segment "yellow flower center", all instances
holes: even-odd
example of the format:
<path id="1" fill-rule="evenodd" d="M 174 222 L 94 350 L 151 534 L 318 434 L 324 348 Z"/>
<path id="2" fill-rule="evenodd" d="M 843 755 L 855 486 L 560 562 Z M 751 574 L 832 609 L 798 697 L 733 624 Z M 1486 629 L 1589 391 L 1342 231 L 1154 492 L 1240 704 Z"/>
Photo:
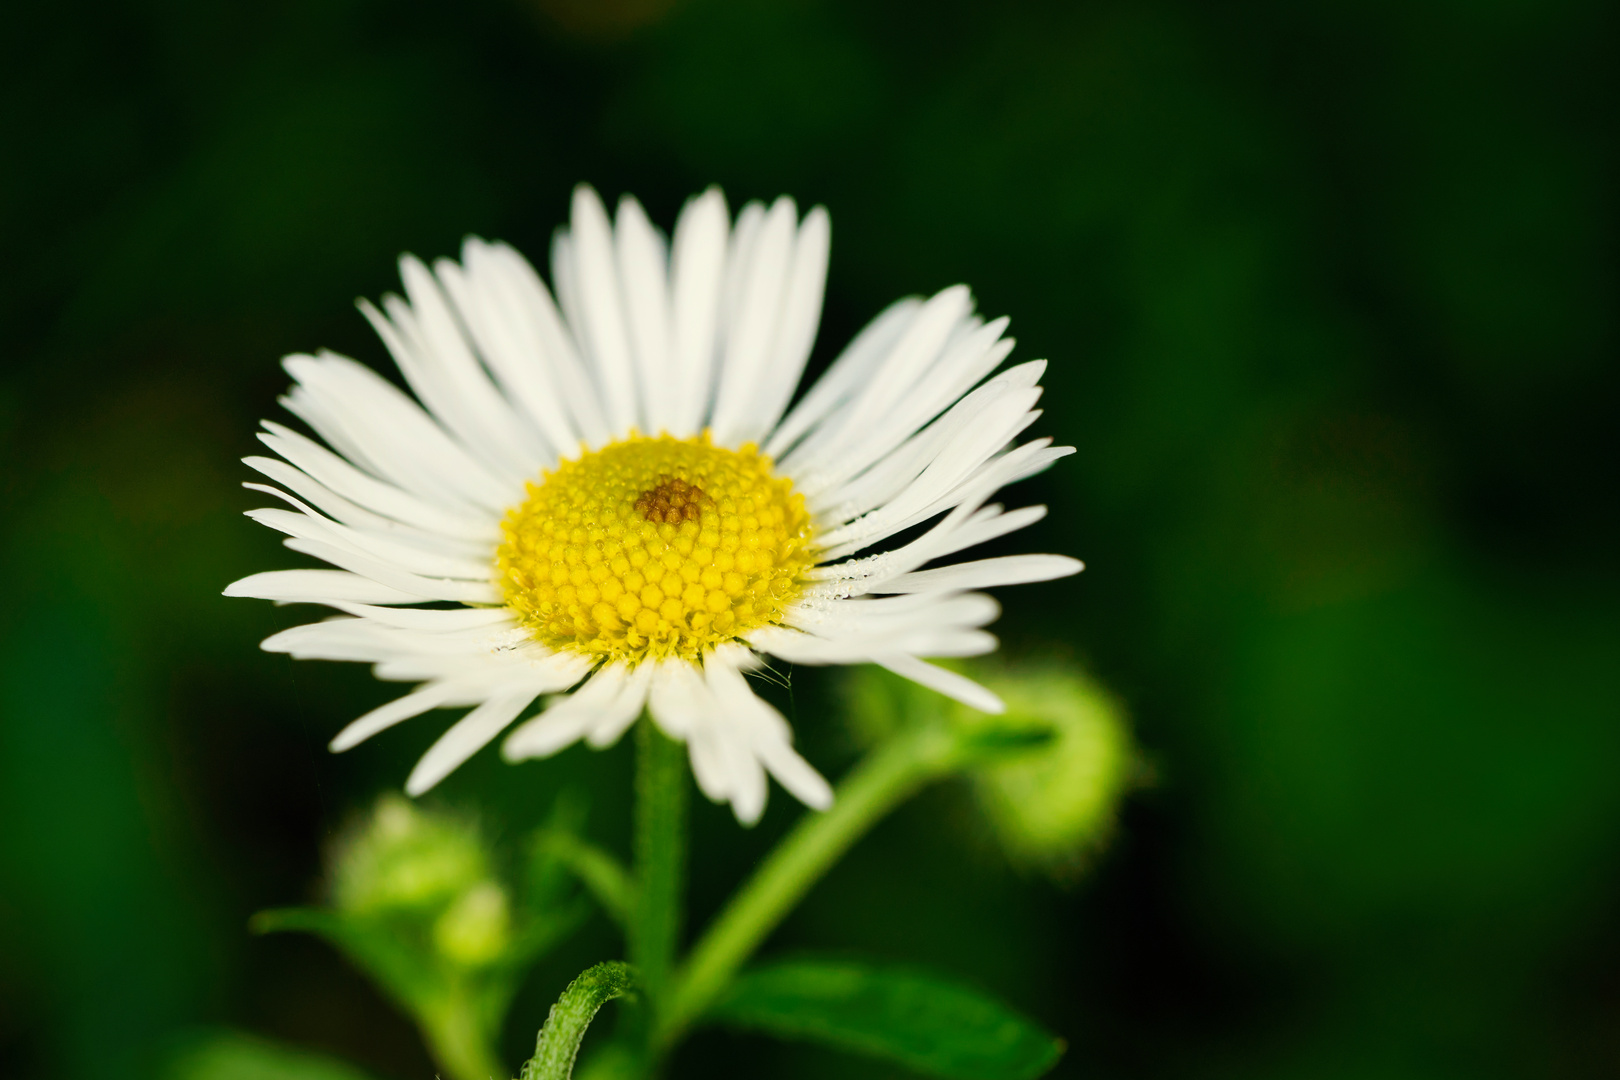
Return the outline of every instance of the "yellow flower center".
<path id="1" fill-rule="evenodd" d="M 812 524 L 803 499 L 752 443 L 736 451 L 713 446 L 707 432 L 695 438 L 631 436 L 564 462 L 527 486 L 527 498 L 505 515 L 496 571 L 507 603 L 539 641 L 554 648 L 634 660 L 672 655 L 694 660 L 715 645 L 781 619 L 783 608 L 801 592 L 801 574 L 814 563 Z"/>

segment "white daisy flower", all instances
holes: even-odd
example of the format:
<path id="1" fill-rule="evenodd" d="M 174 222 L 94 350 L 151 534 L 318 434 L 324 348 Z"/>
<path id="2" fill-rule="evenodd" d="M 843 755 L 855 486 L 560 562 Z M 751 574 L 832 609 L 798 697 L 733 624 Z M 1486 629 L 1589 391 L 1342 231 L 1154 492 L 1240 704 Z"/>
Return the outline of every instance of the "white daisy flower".
<path id="1" fill-rule="evenodd" d="M 420 795 L 493 739 L 542 695 L 555 695 L 504 742 L 509 761 L 550 755 L 581 739 L 598 748 L 614 742 L 646 708 L 668 736 L 685 742 L 700 790 L 750 824 L 765 807 L 768 773 L 811 808 L 830 805 L 830 786 L 793 748 L 789 724 L 743 678 L 768 655 L 796 664 L 876 663 L 976 708 L 999 712 L 999 699 L 975 683 L 923 659 L 989 653 L 997 604 L 975 588 L 1059 578 L 1082 567 L 1063 555 L 1020 555 L 923 567 L 1041 519 L 1044 507 L 1005 511 L 991 495 L 1072 451 L 1043 440 L 1011 445 L 1035 419 L 1043 362 L 1024 363 L 986 379 L 1012 349 L 1004 318 L 984 323 L 964 286 L 894 303 L 865 328 L 790 410 L 818 326 L 828 257 L 829 217 L 819 206 L 800 219 L 792 199 L 746 205 L 733 224 L 718 189 L 689 201 L 669 242 L 628 197 L 611 223 L 595 191 L 581 186 L 551 252 L 555 296 L 513 248 L 469 238 L 460 262 L 401 260 L 406 297 L 361 304 L 416 398 L 356 361 L 327 352 L 285 359 L 295 384 L 282 403 L 326 443 L 267 420 L 259 437 L 277 456 L 245 459 L 275 485 L 248 484 L 290 505 L 248 515 L 288 535 L 286 545 L 335 567 L 258 573 L 230 585 L 227 595 L 327 605 L 346 614 L 272 635 L 262 647 L 296 657 L 371 662 L 378 677 L 421 685 L 353 722 L 330 745 L 341 752 L 403 720 L 442 707 L 473 706 L 421 758 L 405 788 Z"/>

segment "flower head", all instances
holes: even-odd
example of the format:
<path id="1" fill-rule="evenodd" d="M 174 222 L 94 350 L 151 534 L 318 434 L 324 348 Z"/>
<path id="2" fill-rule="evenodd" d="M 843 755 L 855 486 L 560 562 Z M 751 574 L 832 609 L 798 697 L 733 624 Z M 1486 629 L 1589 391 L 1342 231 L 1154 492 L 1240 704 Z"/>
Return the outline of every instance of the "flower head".
<path id="1" fill-rule="evenodd" d="M 733 224 L 717 189 L 689 201 L 668 242 L 628 197 L 611 223 L 595 192 L 581 186 L 552 253 L 554 295 L 512 248 L 470 238 L 461 262 L 401 260 L 406 295 L 363 306 L 415 398 L 359 363 L 327 352 L 284 361 L 296 384 L 283 401 L 325 444 L 269 421 L 259 438 L 279 456 L 246 459 L 277 486 L 253 485 L 290 505 L 249 515 L 289 535 L 286 544 L 335 568 L 261 572 L 231 585 L 226 594 L 328 605 L 345 615 L 274 634 L 263 647 L 301 657 L 373 662 L 378 678 L 419 683 L 412 692 L 352 722 L 331 743 L 341 751 L 398 722 L 439 707 L 472 706 L 428 751 L 406 782 L 410 794 L 424 792 L 514 722 L 541 695 L 556 695 L 505 740 L 509 760 L 549 755 L 581 739 L 599 747 L 614 742 L 645 708 L 668 735 L 686 742 L 699 788 L 751 823 L 764 810 L 767 772 L 812 808 L 829 805 L 830 787 L 793 748 L 789 725 L 743 678 L 768 655 L 803 664 L 876 663 L 981 710 L 1001 708 L 991 692 L 924 659 L 989 653 L 995 601 L 973 589 L 1071 575 L 1081 564 L 1059 555 L 1014 556 L 924 567 L 1040 519 L 1043 507 L 1006 511 L 989 498 L 1071 451 L 1042 441 L 1010 445 L 1036 417 L 1040 361 L 992 374 L 1012 348 L 1004 319 L 983 323 L 965 286 L 894 303 L 861 332 L 808 391 L 792 402 L 820 321 L 830 225 L 821 207 L 800 218 L 792 199 L 746 205 Z M 932 522 L 920 535 L 883 550 L 896 534 Z"/>

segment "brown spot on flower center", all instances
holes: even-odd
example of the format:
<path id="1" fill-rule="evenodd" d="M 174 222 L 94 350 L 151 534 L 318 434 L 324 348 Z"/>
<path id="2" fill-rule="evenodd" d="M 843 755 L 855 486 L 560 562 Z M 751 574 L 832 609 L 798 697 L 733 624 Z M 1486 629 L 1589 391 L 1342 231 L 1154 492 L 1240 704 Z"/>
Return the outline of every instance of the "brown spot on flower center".
<path id="1" fill-rule="evenodd" d="M 715 503 L 701 488 L 676 477 L 660 476 L 658 485 L 641 493 L 633 507 L 650 523 L 678 524 L 684 521 L 699 521 L 704 508 L 713 508 Z"/>

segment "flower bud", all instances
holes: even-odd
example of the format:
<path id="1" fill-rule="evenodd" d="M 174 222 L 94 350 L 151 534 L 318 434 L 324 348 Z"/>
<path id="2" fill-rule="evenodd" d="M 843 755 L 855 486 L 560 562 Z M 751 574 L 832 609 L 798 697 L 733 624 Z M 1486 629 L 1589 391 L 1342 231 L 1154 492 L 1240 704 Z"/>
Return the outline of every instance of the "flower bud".
<path id="1" fill-rule="evenodd" d="M 466 890 L 438 917 L 433 926 L 433 942 L 440 954 L 454 963 L 466 967 L 482 967 L 503 955 L 510 940 L 510 911 L 506 891 L 495 881 L 482 881 Z"/>
<path id="2" fill-rule="evenodd" d="M 994 724 L 1024 729 L 1047 728 L 1052 738 L 992 759 L 973 770 L 972 786 L 1004 849 L 1016 862 L 1060 873 L 1072 872 L 1109 833 L 1118 802 L 1137 774 L 1137 760 L 1122 707 L 1116 699 L 1071 665 L 1046 664 L 971 672 L 1005 700 L 1007 711 L 997 718 L 963 711 L 962 721 L 977 725 Z"/>
<path id="3" fill-rule="evenodd" d="M 441 906 L 490 876 L 489 858 L 473 826 L 446 816 L 422 811 L 401 797 L 392 795 L 380 799 L 369 822 L 337 851 L 333 863 L 334 899 L 338 908 L 351 913 L 430 909 Z"/>

